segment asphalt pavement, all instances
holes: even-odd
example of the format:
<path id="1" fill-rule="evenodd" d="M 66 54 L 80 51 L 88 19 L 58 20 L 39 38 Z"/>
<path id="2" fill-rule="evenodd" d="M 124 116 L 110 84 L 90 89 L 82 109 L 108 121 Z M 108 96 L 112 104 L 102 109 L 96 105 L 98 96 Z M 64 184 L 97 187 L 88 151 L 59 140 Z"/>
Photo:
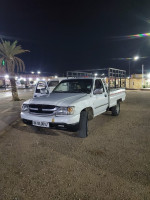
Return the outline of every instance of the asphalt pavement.
<path id="1" fill-rule="evenodd" d="M 12 96 L 11 91 L 2 92 L 1 90 L 0 95 L 0 135 L 2 134 L 4 129 L 7 128 L 9 128 L 9 126 L 11 123 L 16 121 L 20 116 L 20 111 L 22 103 L 26 100 L 32 97 L 33 95 L 33 89 L 20 89 L 22 90 L 18 90 L 19 98 L 20 96 L 21 101 L 15 101 L 17 102 L 12 101 Z"/>

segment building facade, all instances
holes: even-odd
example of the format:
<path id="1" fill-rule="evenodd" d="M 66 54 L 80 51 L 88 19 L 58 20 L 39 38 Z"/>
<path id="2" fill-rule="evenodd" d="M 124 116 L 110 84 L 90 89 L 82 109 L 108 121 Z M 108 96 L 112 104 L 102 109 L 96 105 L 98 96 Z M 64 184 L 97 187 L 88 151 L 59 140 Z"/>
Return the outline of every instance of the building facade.
<path id="1" fill-rule="evenodd" d="M 143 74 L 143 77 L 142 74 L 134 74 L 130 76 L 132 77 L 131 78 L 127 78 L 126 81 L 126 88 L 133 89 L 139 89 L 146 88 L 150 88 L 150 74 Z"/>

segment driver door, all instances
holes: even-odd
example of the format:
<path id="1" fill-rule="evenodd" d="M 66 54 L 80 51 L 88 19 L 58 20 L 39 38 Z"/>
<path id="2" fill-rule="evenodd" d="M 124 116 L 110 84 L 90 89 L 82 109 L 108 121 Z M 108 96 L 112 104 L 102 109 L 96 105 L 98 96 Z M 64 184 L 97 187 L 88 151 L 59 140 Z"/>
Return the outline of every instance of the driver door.
<path id="1" fill-rule="evenodd" d="M 101 90 L 102 93 L 100 94 L 93 94 L 94 98 L 94 114 L 95 116 L 100 114 L 106 111 L 108 106 L 108 96 L 107 92 L 106 92 L 102 82 L 101 79 L 97 79 L 95 80 L 94 91 L 97 90 Z"/>

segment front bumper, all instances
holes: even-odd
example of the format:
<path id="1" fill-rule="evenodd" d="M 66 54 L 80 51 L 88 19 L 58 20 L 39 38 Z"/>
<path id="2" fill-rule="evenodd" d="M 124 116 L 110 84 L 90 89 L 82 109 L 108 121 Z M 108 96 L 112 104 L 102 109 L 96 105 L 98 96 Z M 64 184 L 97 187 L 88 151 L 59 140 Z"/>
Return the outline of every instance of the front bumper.
<path id="1" fill-rule="evenodd" d="M 50 127 L 48 128 L 56 129 L 60 129 L 73 131 L 77 131 L 79 127 L 79 123 L 73 124 L 58 123 L 51 123 L 50 121 L 49 125 Z M 32 125 L 32 121 L 30 120 L 22 119 L 22 120 L 25 124 L 33 126 Z"/>
<path id="2" fill-rule="evenodd" d="M 58 116 L 48 116 L 50 115 L 45 116 L 39 115 L 41 116 L 37 115 L 34 115 L 29 113 L 23 112 L 21 112 L 21 118 L 25 124 L 32 125 L 32 121 L 48 122 L 50 124 L 50 128 L 60 128 L 65 129 L 63 128 L 67 129 L 69 128 L 78 126 L 80 118 L 80 115 L 74 115 Z"/>

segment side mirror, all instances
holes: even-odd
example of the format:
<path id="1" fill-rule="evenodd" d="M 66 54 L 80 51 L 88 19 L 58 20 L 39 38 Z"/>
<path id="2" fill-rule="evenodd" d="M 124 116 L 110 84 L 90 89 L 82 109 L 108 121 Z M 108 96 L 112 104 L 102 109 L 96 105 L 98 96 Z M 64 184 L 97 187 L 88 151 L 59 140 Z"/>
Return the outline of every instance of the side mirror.
<path id="1" fill-rule="evenodd" d="M 102 94 L 103 92 L 103 88 L 99 89 L 95 89 L 93 93 L 94 95 L 98 94 Z"/>
<path id="2" fill-rule="evenodd" d="M 43 94 L 49 94 L 49 91 L 47 89 L 43 88 L 41 90 L 40 88 L 40 93 Z"/>

